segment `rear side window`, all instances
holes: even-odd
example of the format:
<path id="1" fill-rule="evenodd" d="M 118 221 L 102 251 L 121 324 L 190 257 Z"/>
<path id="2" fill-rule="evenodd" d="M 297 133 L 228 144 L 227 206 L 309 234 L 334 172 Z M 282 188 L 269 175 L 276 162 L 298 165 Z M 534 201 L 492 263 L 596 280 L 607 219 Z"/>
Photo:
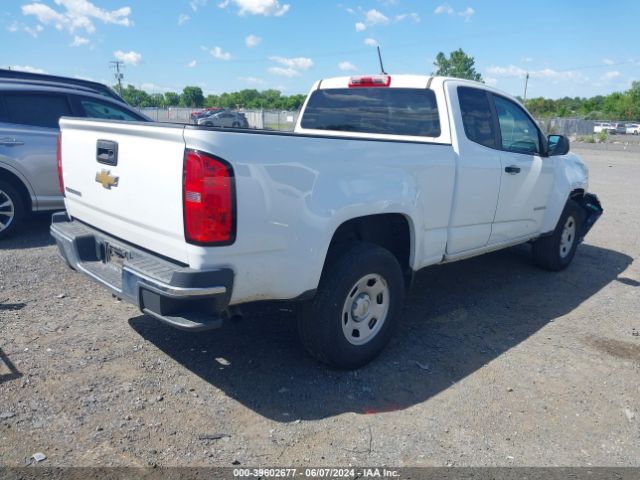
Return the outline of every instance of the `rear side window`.
<path id="1" fill-rule="evenodd" d="M 302 128 L 309 129 L 414 136 L 439 137 L 441 132 L 436 99 L 433 91 L 426 89 L 396 88 L 346 88 L 317 90 L 312 93 L 305 110 L 301 123 Z"/>
<path id="2" fill-rule="evenodd" d="M 7 122 L 11 123 L 41 127 L 54 128 L 58 129 L 58 121 L 61 116 L 71 116 L 72 114 L 68 101 L 65 95 L 48 94 L 21 94 L 5 93 L 4 97 L 6 112 Z"/>
<path id="3" fill-rule="evenodd" d="M 497 148 L 495 125 L 488 97 L 486 91 L 479 89 L 468 87 L 458 87 L 458 95 L 464 128 L 466 136 L 469 140 L 490 148 Z"/>
<path id="4" fill-rule="evenodd" d="M 80 104 L 84 112 L 86 117 L 91 118 L 133 121 L 138 121 L 142 119 L 125 109 L 106 102 L 92 99 L 80 99 Z"/>

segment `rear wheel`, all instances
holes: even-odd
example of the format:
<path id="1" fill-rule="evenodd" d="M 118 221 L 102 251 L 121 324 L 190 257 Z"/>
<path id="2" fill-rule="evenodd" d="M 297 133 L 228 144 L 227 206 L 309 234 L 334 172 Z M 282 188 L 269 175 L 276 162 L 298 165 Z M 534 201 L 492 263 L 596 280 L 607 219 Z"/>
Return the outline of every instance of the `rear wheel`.
<path id="1" fill-rule="evenodd" d="M 584 219 L 584 212 L 576 201 L 569 199 L 561 215 L 554 232 L 550 235 L 541 238 L 535 241 L 533 245 L 533 257 L 535 264 L 542 268 L 553 271 L 559 271 L 565 269 L 571 262 L 575 254 L 578 245 L 580 228 Z"/>
<path id="2" fill-rule="evenodd" d="M 298 323 L 300 337 L 307 350 L 317 359 L 335 368 L 350 369 L 362 366 L 374 359 L 387 345 L 397 324 L 397 317 L 403 301 L 404 291 L 404 282 L 401 268 L 395 257 L 388 251 L 376 245 L 361 243 L 354 245 L 326 266 L 315 298 L 300 309 Z"/>
<path id="3" fill-rule="evenodd" d="M 25 209 L 23 200 L 18 191 L 11 185 L 4 180 L 0 180 L 0 239 L 8 236 L 20 225 L 25 213 Z"/>

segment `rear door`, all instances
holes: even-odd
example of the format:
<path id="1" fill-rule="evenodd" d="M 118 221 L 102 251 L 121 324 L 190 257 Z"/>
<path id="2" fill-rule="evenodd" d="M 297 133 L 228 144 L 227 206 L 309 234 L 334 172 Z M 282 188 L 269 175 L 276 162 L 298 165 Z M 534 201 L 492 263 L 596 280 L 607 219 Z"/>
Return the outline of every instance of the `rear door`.
<path id="1" fill-rule="evenodd" d="M 59 117 L 72 114 L 72 109 L 66 94 L 31 92 L 7 92 L 2 93 L 0 100 L 3 102 L 5 119 L 0 125 L 0 163 L 8 164 L 20 172 L 29 182 L 37 198 L 37 203 L 34 207 L 42 209 L 61 206 L 61 198 L 57 179 L 56 144 Z"/>
<path id="2" fill-rule="evenodd" d="M 486 90 L 459 84 L 455 82 L 447 82 L 448 95 L 451 105 L 455 138 L 453 143 L 458 155 L 456 170 L 456 182 L 446 251 L 448 256 L 484 247 L 489 241 L 499 194 L 501 174 L 501 163 L 497 131 L 492 112 L 490 95 Z"/>
<path id="3" fill-rule="evenodd" d="M 499 124 L 501 173 L 500 194 L 490 241 L 491 244 L 507 242 L 536 234 L 540 230 L 550 192 L 553 184 L 553 173 L 552 158 L 545 156 L 544 137 L 536 124 L 522 107 L 508 98 L 493 94 L 492 96 Z"/>

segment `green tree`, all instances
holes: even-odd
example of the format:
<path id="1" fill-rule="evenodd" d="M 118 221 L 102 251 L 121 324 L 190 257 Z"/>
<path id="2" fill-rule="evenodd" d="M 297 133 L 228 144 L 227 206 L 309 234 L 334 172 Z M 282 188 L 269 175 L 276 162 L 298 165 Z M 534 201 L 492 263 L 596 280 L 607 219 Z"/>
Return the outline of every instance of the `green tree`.
<path id="1" fill-rule="evenodd" d="M 443 76 L 447 76 L 472 80 L 482 82 L 483 80 L 481 74 L 476 71 L 474 66 L 475 62 L 474 58 L 466 54 L 461 48 L 450 53 L 448 58 L 443 52 L 439 52 L 433 65 L 437 68 L 433 75 Z"/>
<path id="2" fill-rule="evenodd" d="M 165 92 L 164 95 L 164 102 L 165 106 L 178 106 L 180 103 L 180 96 L 178 93 L 174 92 Z"/>
<path id="3" fill-rule="evenodd" d="M 204 96 L 201 88 L 196 86 L 186 86 L 183 90 L 181 97 L 181 104 L 188 107 L 202 107 L 204 104 Z"/>

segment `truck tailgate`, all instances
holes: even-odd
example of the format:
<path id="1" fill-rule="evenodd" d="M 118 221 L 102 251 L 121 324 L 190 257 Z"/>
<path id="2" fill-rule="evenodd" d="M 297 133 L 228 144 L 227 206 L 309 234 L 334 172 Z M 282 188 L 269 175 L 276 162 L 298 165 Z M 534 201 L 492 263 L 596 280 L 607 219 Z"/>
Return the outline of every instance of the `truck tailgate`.
<path id="1" fill-rule="evenodd" d="M 179 125 L 164 125 L 63 118 L 60 122 L 61 130 L 62 167 L 67 211 L 70 216 L 128 242 L 184 263 L 189 263 L 184 235 L 182 191 L 184 151 L 183 127 Z"/>

